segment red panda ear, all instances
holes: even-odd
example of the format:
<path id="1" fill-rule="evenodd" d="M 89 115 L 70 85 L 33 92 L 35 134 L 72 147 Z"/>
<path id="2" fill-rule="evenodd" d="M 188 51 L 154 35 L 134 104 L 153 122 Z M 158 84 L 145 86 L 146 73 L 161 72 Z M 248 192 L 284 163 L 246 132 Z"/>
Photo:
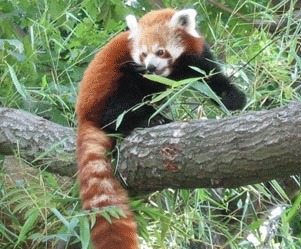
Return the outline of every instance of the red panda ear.
<path id="1" fill-rule="evenodd" d="M 200 37 L 199 33 L 196 30 L 196 22 L 195 18 L 197 14 L 197 12 L 193 9 L 185 9 L 183 10 L 177 11 L 172 17 L 170 21 L 170 26 L 173 27 L 179 27 L 185 30 L 186 30 L 187 33 L 195 37 Z"/>
<path id="2" fill-rule="evenodd" d="M 131 39 L 136 35 L 139 29 L 138 21 L 137 20 L 135 16 L 133 15 L 130 15 L 126 16 L 126 22 L 128 27 L 130 31 L 130 34 L 128 38 Z"/>

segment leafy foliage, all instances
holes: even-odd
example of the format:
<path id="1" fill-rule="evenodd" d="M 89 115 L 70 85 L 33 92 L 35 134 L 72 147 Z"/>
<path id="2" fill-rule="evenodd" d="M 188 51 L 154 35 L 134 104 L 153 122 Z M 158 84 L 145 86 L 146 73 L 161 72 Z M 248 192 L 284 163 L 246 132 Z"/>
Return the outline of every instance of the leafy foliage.
<path id="1" fill-rule="evenodd" d="M 0 57 L 0 105 L 28 110 L 62 125 L 75 126 L 74 106 L 76 99 L 78 83 L 86 66 L 96 52 L 100 48 L 119 31 L 125 28 L 123 18 L 129 12 L 140 16 L 146 11 L 159 6 L 183 8 L 192 6 L 198 10 L 199 14 L 198 20 L 202 34 L 210 41 L 214 51 L 218 56 L 226 73 L 232 76 L 233 82 L 243 89 L 248 97 L 248 103 L 244 111 L 272 108 L 294 101 L 300 101 L 300 73 L 301 69 L 300 50 L 300 38 L 301 23 L 293 18 L 293 8 L 296 1 L 282 1 L 276 6 L 267 0 L 253 1 L 248 0 L 232 1 L 172 1 L 168 0 L 156 1 L 123 1 L 111 0 L 107 1 L 93 0 L 76 1 L 66 0 L 25 1 L 2 0 L 0 4 Z M 274 180 L 267 184 L 260 184 L 233 189 L 216 189 L 174 190 L 170 189 L 153 193 L 138 200 L 132 200 L 132 206 L 136 213 L 140 231 L 142 248 L 216 248 L 218 244 L 232 248 L 300 248 L 301 244 L 300 212 L 301 192 L 286 191 L 283 184 Z M 119 210 L 113 207 L 88 213 L 80 210 L 77 185 L 64 189 L 55 176 L 41 170 L 31 181 L 21 179 L 12 183 L 8 183 L 6 174 L 1 173 L 0 188 L 1 215 L 0 226 L 0 248 L 53 248 L 58 245 L 62 248 L 91 248 L 89 241 L 89 220 L 93 222 L 95 214 L 99 212 L 107 219 L 122 216 Z M 219 108 L 209 99 L 219 100 L 200 79 L 192 79 L 179 82 L 174 82 L 158 78 L 153 79 L 171 87 L 167 91 L 155 96 L 149 104 L 155 105 L 161 111 L 175 119 L 183 120 L 194 118 L 216 118 L 233 114 L 224 108 Z M 270 34 L 267 27 L 255 28 L 253 24 L 278 19 L 288 21 L 274 33 Z M 292 181 L 298 188 L 300 183 L 299 177 L 292 177 Z M 285 13 L 281 12 L 285 3 L 290 6 Z M 4 158 L 0 154 L 0 165 Z M 123 122 L 120 116 L 117 123 Z M 168 96 L 168 101 L 162 102 Z"/>

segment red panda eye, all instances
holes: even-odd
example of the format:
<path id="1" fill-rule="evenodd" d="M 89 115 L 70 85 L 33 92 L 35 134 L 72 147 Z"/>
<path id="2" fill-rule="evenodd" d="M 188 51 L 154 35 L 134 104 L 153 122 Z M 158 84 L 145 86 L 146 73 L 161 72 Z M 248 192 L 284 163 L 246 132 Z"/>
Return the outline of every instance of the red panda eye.
<path id="1" fill-rule="evenodd" d="M 156 53 L 157 56 L 161 56 L 164 55 L 164 50 L 163 49 L 159 49 Z"/>
<path id="2" fill-rule="evenodd" d="M 147 53 L 146 52 L 142 52 L 141 56 L 144 58 L 147 57 Z"/>

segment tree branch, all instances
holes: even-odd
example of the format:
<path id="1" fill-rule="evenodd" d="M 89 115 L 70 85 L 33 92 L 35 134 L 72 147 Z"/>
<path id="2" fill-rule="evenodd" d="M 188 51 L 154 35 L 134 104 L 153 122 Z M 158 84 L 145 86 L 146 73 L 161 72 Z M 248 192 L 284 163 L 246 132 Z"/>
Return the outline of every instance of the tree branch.
<path id="1" fill-rule="evenodd" d="M 10 155 L 16 153 L 20 153 L 21 157 L 29 161 L 32 161 L 47 165 L 49 171 L 63 175 L 72 176 L 76 171 L 76 164 L 74 155 L 75 149 L 75 135 L 73 129 L 61 126 L 42 118 L 20 110 L 9 108 L 0 108 L 0 154 Z"/>
<path id="2" fill-rule="evenodd" d="M 130 190 L 140 191 L 151 191 L 166 188 L 233 187 L 262 182 L 276 178 L 283 178 L 301 172 L 301 103 L 292 103 L 286 106 L 266 111 L 252 112 L 218 120 L 201 120 L 186 122 L 178 122 L 146 129 L 136 130 L 122 142 L 120 152 L 118 168 Z M 74 156 L 75 148 L 75 135 L 73 129 L 60 126 L 44 119 L 19 110 L 4 108 L 0 108 L 0 154 L 10 154 L 17 150 L 24 159 L 38 161 L 45 164 L 50 162 L 49 170 L 62 175 L 73 175 L 76 171 L 76 164 Z"/>
<path id="3" fill-rule="evenodd" d="M 301 104 L 294 103 L 283 107 L 267 111 L 253 112 L 237 116 L 216 120 L 178 122 L 137 131 L 125 139 L 121 146 L 119 171 L 123 173 L 125 180 L 130 188 L 138 191 L 143 190 L 155 190 L 167 188 L 233 187 L 262 182 L 301 173 Z"/>

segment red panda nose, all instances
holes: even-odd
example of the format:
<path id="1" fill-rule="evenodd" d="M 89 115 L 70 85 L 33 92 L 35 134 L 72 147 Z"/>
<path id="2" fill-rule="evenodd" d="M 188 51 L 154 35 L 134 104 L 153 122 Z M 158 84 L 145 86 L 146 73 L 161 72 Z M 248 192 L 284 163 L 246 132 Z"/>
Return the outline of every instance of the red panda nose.
<path id="1" fill-rule="evenodd" d="M 152 65 L 154 64 L 149 64 L 146 68 L 148 72 L 153 73 L 156 71 L 156 66 Z"/>

